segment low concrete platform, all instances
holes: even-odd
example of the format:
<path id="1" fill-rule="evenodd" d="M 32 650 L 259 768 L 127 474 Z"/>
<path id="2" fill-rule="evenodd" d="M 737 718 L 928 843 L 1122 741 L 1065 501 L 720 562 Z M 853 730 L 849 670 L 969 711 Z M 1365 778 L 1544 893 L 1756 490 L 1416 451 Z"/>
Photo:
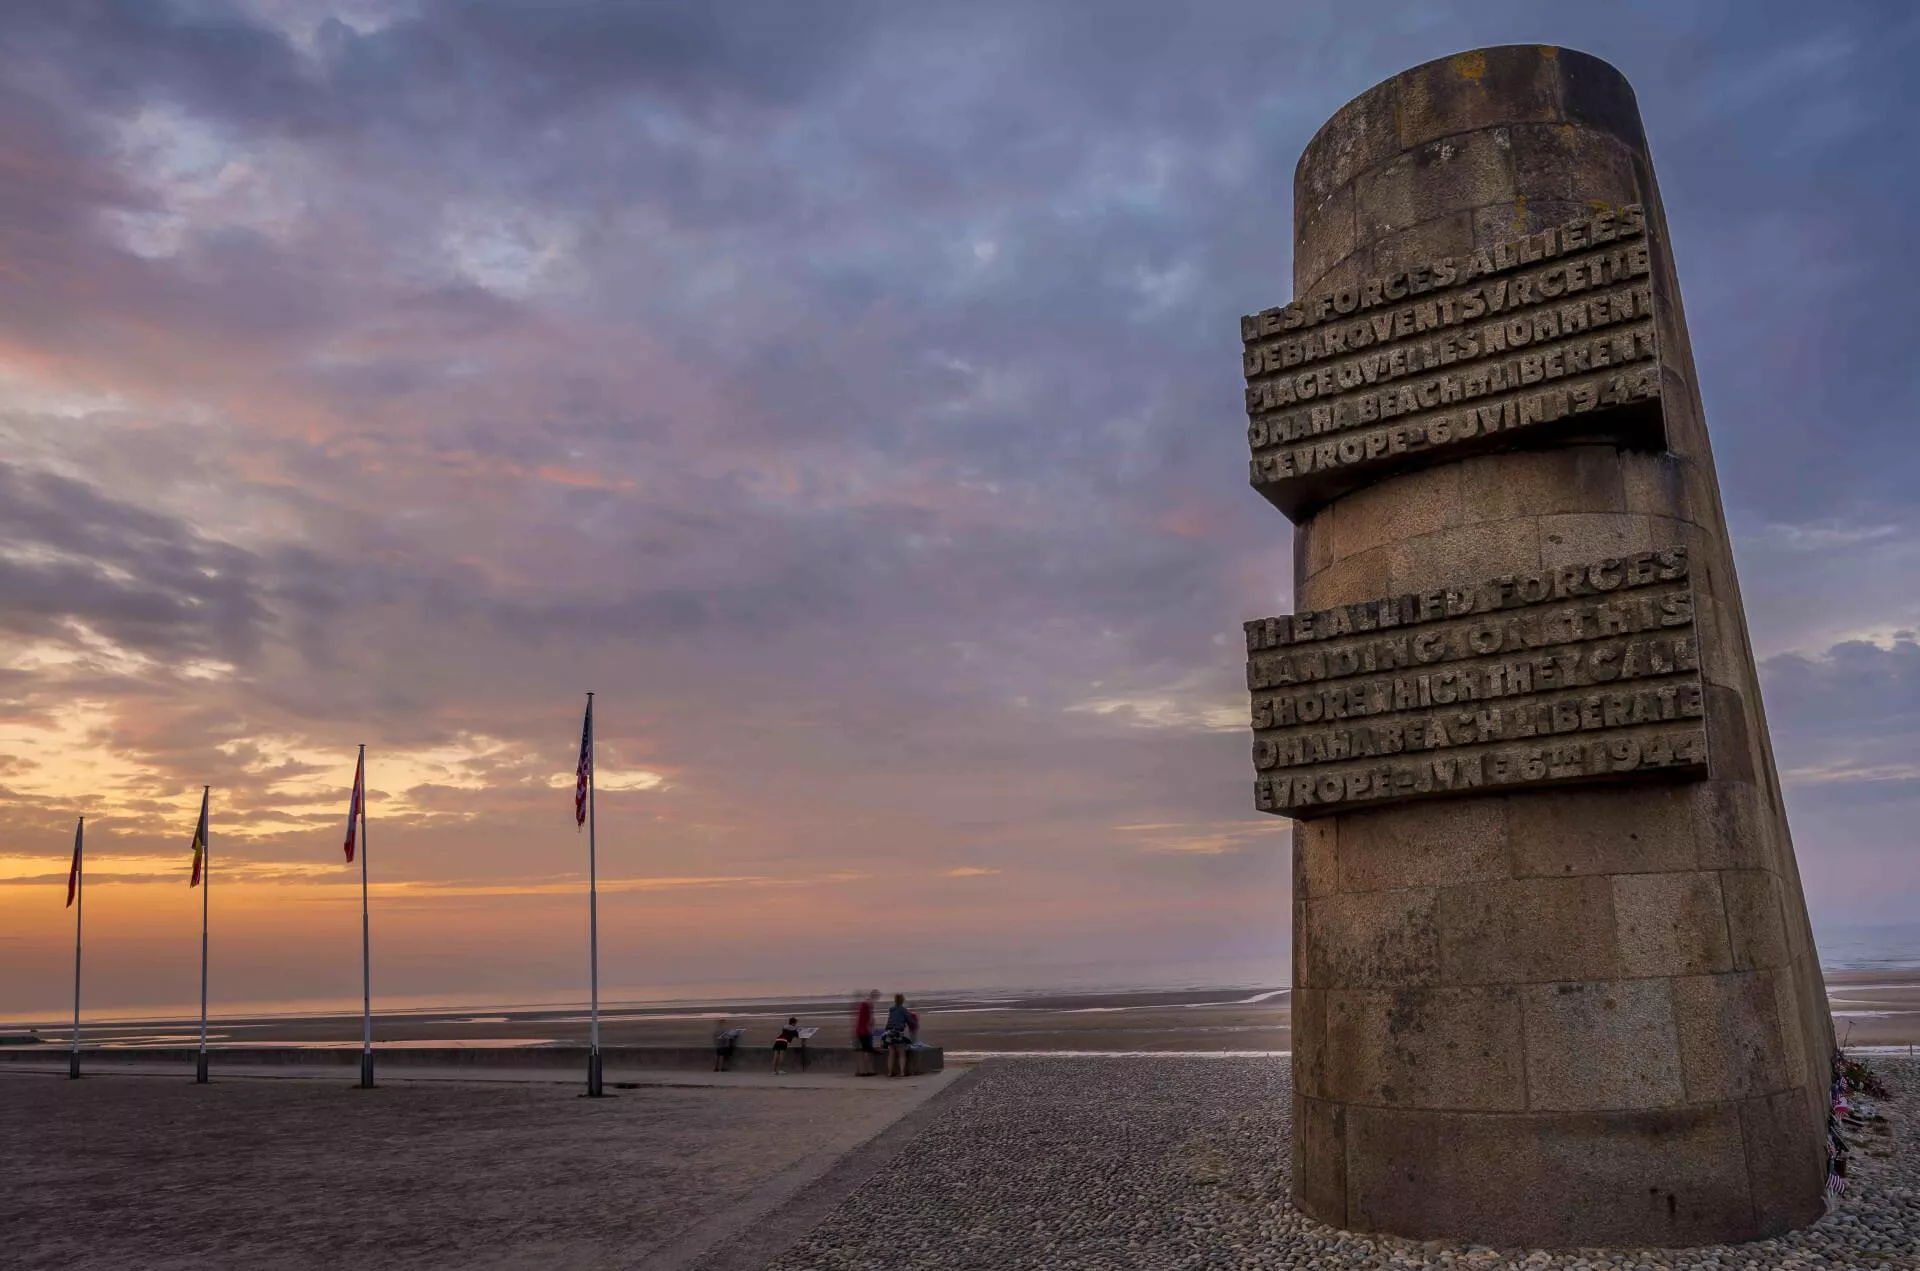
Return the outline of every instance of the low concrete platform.
<path id="1" fill-rule="evenodd" d="M 390 1073 L 440 1069 L 482 1080 L 493 1071 L 586 1072 L 587 1047 L 539 1045 L 500 1047 L 422 1046 L 385 1047 L 375 1043 L 376 1071 Z M 215 1071 L 289 1067 L 314 1070 L 357 1069 L 361 1051 L 356 1047 L 292 1045 L 264 1047 L 209 1047 L 210 1068 Z M 713 1072 L 714 1050 L 706 1047 L 602 1047 L 603 1076 L 610 1083 L 633 1075 L 666 1072 L 684 1074 Z M 81 1048 L 82 1070 L 163 1065 L 193 1071 L 198 1053 L 195 1047 Z M 789 1075 L 846 1077 L 855 1073 L 858 1051 L 848 1047 L 820 1047 L 789 1051 L 786 1065 Z M 66 1068 L 70 1051 L 62 1046 L 0 1048 L 0 1064 Z M 771 1074 L 771 1047 L 737 1047 L 724 1075 Z M 917 1076 L 941 1072 L 945 1066 L 942 1047 L 924 1047 L 909 1051 L 908 1075 Z M 885 1055 L 878 1058 L 884 1072 Z"/>
<path id="2" fill-rule="evenodd" d="M 637 1089 L 837 1090 L 850 1086 L 850 1073 L 787 1073 L 776 1075 L 767 1070 L 712 1072 L 663 1070 L 627 1071 L 608 1069 L 603 1074 L 608 1093 Z M 409 1066 L 392 1069 L 376 1064 L 376 1085 L 385 1086 L 425 1083 L 449 1083 L 478 1086 L 497 1085 L 585 1086 L 585 1072 L 558 1068 L 526 1067 L 472 1068 Z M 308 1080 L 357 1085 L 358 1068 L 339 1065 L 225 1065 L 213 1061 L 209 1077 L 214 1081 Z M 127 1078 L 173 1081 L 192 1077 L 193 1065 L 103 1061 L 85 1066 L 83 1078 Z M 17 1063 L 0 1066 L 0 1073 L 66 1078 L 68 1067 L 63 1063 Z M 967 1065 L 961 1064 L 939 1073 L 917 1073 L 895 1084 L 917 1086 L 966 1071 Z M 872 1084 L 885 1084 L 885 1078 L 876 1078 Z"/>

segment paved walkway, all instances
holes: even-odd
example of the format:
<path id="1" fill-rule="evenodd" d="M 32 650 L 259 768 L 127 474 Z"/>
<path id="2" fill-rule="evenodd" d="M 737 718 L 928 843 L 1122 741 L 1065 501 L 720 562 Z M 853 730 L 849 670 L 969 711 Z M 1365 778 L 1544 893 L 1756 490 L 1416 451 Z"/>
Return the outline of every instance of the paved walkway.
<path id="1" fill-rule="evenodd" d="M 28 1065 L 0 1067 L 0 1152 L 8 1177 L 0 1210 L 0 1263 L 10 1271 L 191 1271 L 205 1267 L 322 1268 L 374 1266 L 402 1271 L 605 1270 L 682 1271 L 711 1250 L 768 1228 L 766 1217 L 835 1169 L 874 1167 L 893 1158 L 912 1140 L 899 1124 L 967 1076 L 960 1070 L 909 1080 L 810 1077 L 800 1086 L 760 1073 L 653 1073 L 599 1101 L 579 1097 L 581 1083 L 547 1070 L 418 1074 L 356 1091 L 355 1070 L 329 1066 L 314 1073 L 237 1066 L 201 1087 L 185 1072 L 127 1064 L 96 1068 L 84 1081 Z"/>

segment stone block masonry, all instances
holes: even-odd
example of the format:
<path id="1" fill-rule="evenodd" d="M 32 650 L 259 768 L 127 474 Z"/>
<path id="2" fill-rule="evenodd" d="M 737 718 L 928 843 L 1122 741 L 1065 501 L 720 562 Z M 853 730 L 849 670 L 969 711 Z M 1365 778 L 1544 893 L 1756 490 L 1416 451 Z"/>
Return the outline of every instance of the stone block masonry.
<path id="1" fill-rule="evenodd" d="M 1295 299 L 1240 319 L 1252 486 L 1295 524 L 1295 612 L 1245 624 L 1256 807 L 1294 820 L 1294 1202 L 1313 1218 L 1351 1230 L 1502 1245 L 1690 1245 L 1765 1238 L 1811 1221 L 1821 1213 L 1831 1027 L 1766 726 L 1659 192 L 1633 92 L 1614 68 L 1573 50 L 1518 45 L 1446 57 L 1380 83 L 1336 114 L 1307 147 L 1295 175 Z"/>

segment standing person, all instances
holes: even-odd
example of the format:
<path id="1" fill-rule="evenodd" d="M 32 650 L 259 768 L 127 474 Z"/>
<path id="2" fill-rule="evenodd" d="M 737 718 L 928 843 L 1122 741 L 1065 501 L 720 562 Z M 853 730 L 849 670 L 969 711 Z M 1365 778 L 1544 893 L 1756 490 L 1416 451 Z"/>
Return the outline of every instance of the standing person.
<path id="1" fill-rule="evenodd" d="M 888 1012 L 884 1039 L 888 1052 L 888 1078 L 905 1077 L 912 1014 L 905 1005 L 904 994 L 895 993 L 893 1003 Z"/>
<path id="2" fill-rule="evenodd" d="M 790 1017 L 785 1027 L 781 1029 L 773 1044 L 773 1075 L 782 1075 L 784 1071 L 784 1062 L 790 1045 L 799 1038 L 799 1030 L 797 1026 L 797 1017 Z"/>
<path id="3" fill-rule="evenodd" d="M 715 1025 L 713 1036 L 715 1055 L 714 1071 L 724 1071 L 731 1059 L 735 1043 L 735 1036 L 726 1019 L 722 1018 Z"/>
<path id="4" fill-rule="evenodd" d="M 857 998 L 853 1031 L 855 1045 L 857 1049 L 855 1076 L 877 1075 L 877 1068 L 873 1038 L 875 1031 L 875 1017 L 874 1004 L 879 998 L 878 990 L 872 990 L 863 998 Z"/>

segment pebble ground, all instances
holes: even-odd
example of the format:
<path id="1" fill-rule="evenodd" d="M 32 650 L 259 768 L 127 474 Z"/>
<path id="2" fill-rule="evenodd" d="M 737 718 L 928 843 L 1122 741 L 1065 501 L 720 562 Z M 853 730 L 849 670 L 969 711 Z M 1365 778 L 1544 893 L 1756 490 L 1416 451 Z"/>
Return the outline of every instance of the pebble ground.
<path id="1" fill-rule="evenodd" d="M 1884 1132 L 1857 1135 L 1851 1184 L 1822 1221 L 1769 1242 L 1679 1250 L 1516 1251 L 1349 1235 L 1309 1221 L 1289 1205 L 1290 1079 L 1284 1061 L 1240 1059 L 1128 1059 L 996 1060 L 888 1169 L 853 1194 L 774 1263 L 782 1271 L 961 1268 L 1000 1271 L 1077 1268 L 1349 1268 L 1380 1267 L 1644 1269 L 1920 1268 L 1920 1067 L 1905 1058 L 1872 1061 L 1895 1098 L 1879 1102 Z"/>

